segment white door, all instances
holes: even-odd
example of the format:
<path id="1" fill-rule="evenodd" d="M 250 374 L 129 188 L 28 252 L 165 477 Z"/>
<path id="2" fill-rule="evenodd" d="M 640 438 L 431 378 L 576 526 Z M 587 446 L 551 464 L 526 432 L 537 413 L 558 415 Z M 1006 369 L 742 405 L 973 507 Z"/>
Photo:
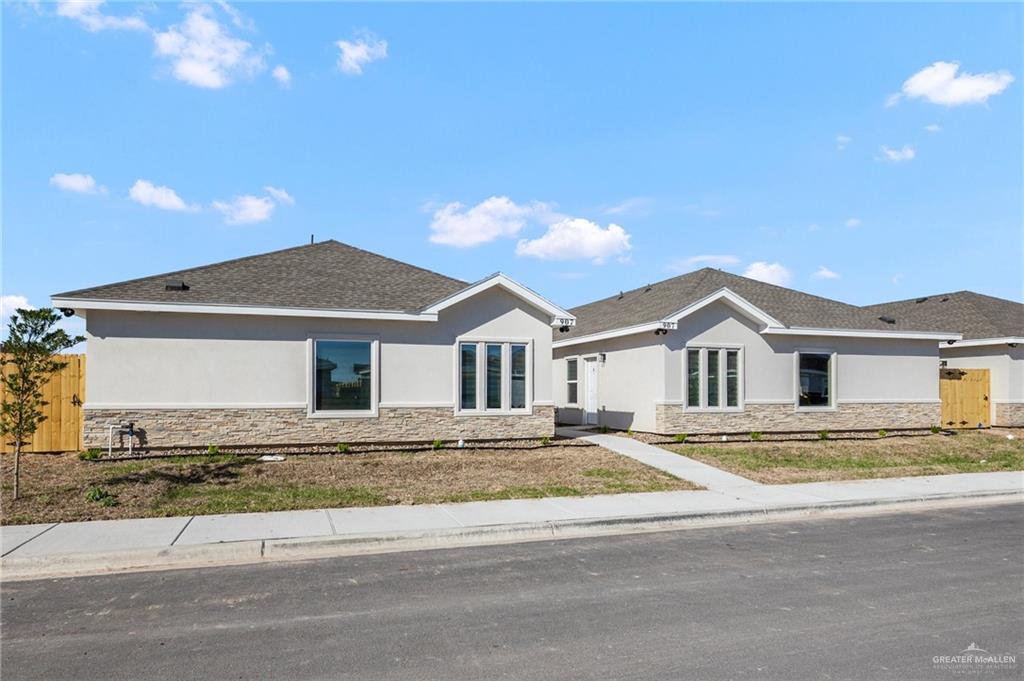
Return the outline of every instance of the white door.
<path id="1" fill-rule="evenodd" d="M 595 360 L 587 360 L 585 363 L 586 368 L 585 377 L 585 424 L 598 424 L 598 362 Z"/>

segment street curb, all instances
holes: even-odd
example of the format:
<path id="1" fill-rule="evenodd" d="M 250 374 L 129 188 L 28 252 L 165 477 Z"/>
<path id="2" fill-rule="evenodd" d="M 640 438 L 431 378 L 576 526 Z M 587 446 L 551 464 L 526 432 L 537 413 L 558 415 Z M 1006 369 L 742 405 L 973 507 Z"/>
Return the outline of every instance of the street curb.
<path id="1" fill-rule="evenodd" d="M 252 540 L 200 545 L 184 545 L 100 553 L 78 553 L 43 556 L 10 556 L 0 559 L 0 580 L 7 582 L 92 575 L 306 560 L 354 555 L 491 545 L 692 528 L 749 524 L 802 519 L 821 516 L 849 516 L 902 511 L 926 510 L 966 505 L 1010 503 L 1024 501 L 1024 490 L 1018 489 L 971 493 L 956 493 L 804 504 L 726 511 L 697 511 L 602 518 L 572 519 L 371 535 L 360 534 L 284 539 Z"/>

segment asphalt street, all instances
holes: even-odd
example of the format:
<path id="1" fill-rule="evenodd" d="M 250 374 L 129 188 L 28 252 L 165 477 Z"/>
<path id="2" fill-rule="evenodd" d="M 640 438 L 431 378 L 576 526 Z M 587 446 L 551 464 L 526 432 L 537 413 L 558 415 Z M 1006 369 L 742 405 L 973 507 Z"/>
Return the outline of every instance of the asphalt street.
<path id="1" fill-rule="evenodd" d="M 1024 504 L 1002 504 L 852 518 L 839 518 L 284 563 L 9 583 L 1 588 L 0 673 L 5 681 L 24 679 L 759 679 L 939 679 L 1024 677 Z M 1003 660 L 958 667 L 943 659 L 973 646 Z"/>

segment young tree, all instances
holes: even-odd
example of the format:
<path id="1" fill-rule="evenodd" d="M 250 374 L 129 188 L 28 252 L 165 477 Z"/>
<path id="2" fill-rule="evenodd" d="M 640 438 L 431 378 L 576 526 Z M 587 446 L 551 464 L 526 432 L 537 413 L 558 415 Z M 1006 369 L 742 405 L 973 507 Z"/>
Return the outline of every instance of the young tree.
<path id="1" fill-rule="evenodd" d="M 20 455 L 22 446 L 27 443 L 46 417 L 41 409 L 48 404 L 43 399 L 43 389 L 52 375 L 65 367 L 67 363 L 57 359 L 55 355 L 83 341 L 82 336 L 71 336 L 62 329 L 53 328 L 62 316 L 51 308 L 36 310 L 19 309 L 11 316 L 8 329 L 8 338 L 2 343 L 0 361 L 3 375 L 2 379 L 5 390 L 3 403 L 0 407 L 0 436 L 12 436 L 15 453 L 14 482 L 14 499 L 20 497 Z"/>

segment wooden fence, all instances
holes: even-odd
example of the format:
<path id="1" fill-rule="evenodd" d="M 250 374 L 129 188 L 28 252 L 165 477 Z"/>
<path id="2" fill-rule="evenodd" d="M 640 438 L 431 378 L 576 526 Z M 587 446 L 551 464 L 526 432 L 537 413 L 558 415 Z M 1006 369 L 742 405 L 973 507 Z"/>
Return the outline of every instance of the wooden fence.
<path id="1" fill-rule="evenodd" d="M 47 417 L 40 425 L 30 443 L 23 451 L 44 452 L 79 451 L 82 447 L 82 407 L 85 397 L 86 363 L 85 354 L 71 354 L 58 356 L 68 364 L 63 370 L 54 375 L 44 389 L 44 400 L 50 403 L 42 409 Z M 14 452 L 9 437 L 3 438 L 3 453 Z M 0 399 L 5 398 L 5 390 L 0 383 Z M 12 370 L 8 367 L 4 368 L 5 373 Z"/>

